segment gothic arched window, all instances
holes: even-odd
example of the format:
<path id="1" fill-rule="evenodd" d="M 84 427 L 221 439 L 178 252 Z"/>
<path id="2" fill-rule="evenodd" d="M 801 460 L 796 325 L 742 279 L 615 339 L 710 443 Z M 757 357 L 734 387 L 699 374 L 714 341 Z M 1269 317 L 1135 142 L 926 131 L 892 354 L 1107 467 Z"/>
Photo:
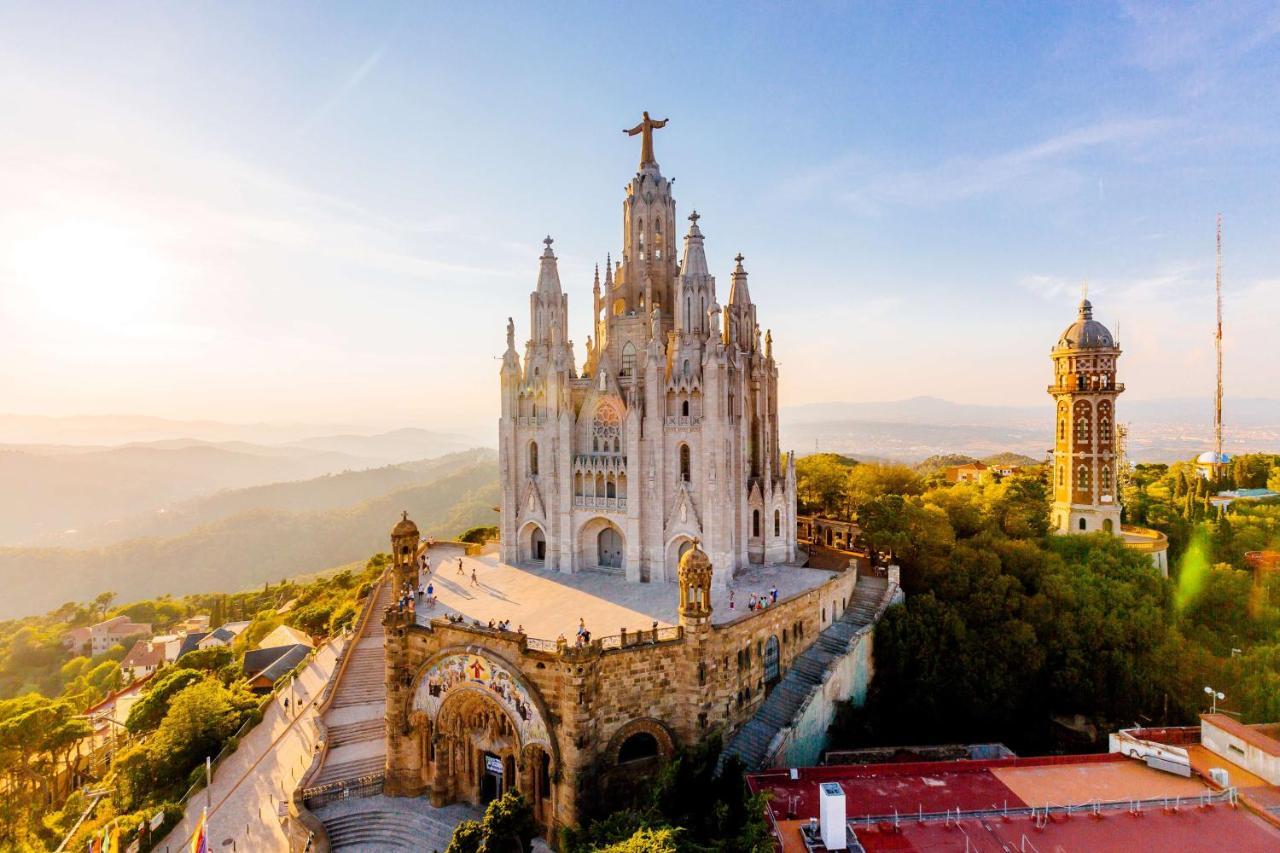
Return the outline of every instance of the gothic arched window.
<path id="1" fill-rule="evenodd" d="M 753 510 L 752 517 L 752 536 L 757 538 L 761 536 L 760 527 L 760 510 Z"/>
<path id="2" fill-rule="evenodd" d="M 622 375 L 629 378 L 634 372 L 636 357 L 636 349 L 632 342 L 627 342 L 623 348 L 622 361 Z"/>
<path id="3" fill-rule="evenodd" d="M 689 400 L 684 400 L 681 404 L 681 415 L 684 417 L 688 417 L 690 413 L 689 404 Z"/>
<path id="4" fill-rule="evenodd" d="M 1111 468 L 1109 464 L 1105 464 L 1101 467 L 1100 474 L 1100 479 L 1101 489 L 1104 494 L 1111 494 L 1112 482 Z"/>
<path id="5" fill-rule="evenodd" d="M 781 536 L 781 519 L 779 510 L 775 510 L 774 517 L 774 537 Z"/>
<path id="6" fill-rule="evenodd" d="M 529 443 L 528 456 L 528 461 L 529 473 L 534 476 L 537 476 L 539 472 L 538 467 L 538 446 L 535 440 Z"/>
<path id="7" fill-rule="evenodd" d="M 681 444 L 679 448 L 679 465 L 680 479 L 685 482 L 691 481 L 691 454 L 688 444 Z"/>
<path id="8" fill-rule="evenodd" d="M 1090 489 L 1090 474 L 1088 466 L 1081 464 L 1078 469 L 1076 486 L 1078 490 L 1084 490 L 1086 491 Z"/>

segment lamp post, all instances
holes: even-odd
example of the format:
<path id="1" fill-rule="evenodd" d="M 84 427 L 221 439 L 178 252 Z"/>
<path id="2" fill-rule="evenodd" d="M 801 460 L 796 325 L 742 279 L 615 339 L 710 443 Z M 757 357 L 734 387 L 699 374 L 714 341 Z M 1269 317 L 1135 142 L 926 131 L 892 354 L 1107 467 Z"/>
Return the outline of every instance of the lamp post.
<path id="1" fill-rule="evenodd" d="M 1215 690 L 1209 686 L 1205 686 L 1203 691 L 1211 697 L 1211 713 L 1216 714 L 1216 702 L 1225 699 L 1225 694 Z"/>

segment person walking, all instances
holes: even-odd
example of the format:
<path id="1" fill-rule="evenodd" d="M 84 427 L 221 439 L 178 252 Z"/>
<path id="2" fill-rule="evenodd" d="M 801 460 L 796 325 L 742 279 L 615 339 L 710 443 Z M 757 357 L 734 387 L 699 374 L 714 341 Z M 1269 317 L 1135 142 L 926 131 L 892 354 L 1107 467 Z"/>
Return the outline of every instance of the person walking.
<path id="1" fill-rule="evenodd" d="M 471 582 L 472 586 L 479 587 L 478 580 L 474 565 L 471 572 Z"/>
<path id="2" fill-rule="evenodd" d="M 461 576 L 465 576 L 463 568 L 463 563 L 462 558 L 459 558 L 457 564 L 457 574 Z"/>

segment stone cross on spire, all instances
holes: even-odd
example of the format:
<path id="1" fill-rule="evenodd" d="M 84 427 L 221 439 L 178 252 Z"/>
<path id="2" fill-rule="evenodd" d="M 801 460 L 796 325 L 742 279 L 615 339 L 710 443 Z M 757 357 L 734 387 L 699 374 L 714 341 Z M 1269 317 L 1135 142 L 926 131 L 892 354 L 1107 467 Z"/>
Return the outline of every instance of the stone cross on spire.
<path id="1" fill-rule="evenodd" d="M 630 136 L 642 135 L 642 145 L 640 161 L 641 168 L 648 164 L 656 164 L 653 151 L 652 130 L 664 127 L 670 119 L 655 120 L 651 119 L 648 112 L 644 110 L 642 121 L 633 128 L 622 130 Z"/>
<path id="2" fill-rule="evenodd" d="M 546 252 L 549 253 L 551 252 L 551 246 L 555 240 L 549 235 L 542 241 L 546 247 Z"/>
<path id="3" fill-rule="evenodd" d="M 698 219 L 702 218 L 694 209 L 688 218 L 695 226 Z"/>

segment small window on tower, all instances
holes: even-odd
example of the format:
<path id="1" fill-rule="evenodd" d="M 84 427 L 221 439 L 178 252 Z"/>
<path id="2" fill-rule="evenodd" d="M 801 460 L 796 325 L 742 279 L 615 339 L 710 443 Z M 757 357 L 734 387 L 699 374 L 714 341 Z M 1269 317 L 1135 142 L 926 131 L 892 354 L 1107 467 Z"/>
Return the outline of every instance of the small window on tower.
<path id="1" fill-rule="evenodd" d="M 636 354 L 636 350 L 633 343 L 629 342 L 624 346 L 622 360 L 622 375 L 628 377 L 632 376 L 635 366 Z"/>

